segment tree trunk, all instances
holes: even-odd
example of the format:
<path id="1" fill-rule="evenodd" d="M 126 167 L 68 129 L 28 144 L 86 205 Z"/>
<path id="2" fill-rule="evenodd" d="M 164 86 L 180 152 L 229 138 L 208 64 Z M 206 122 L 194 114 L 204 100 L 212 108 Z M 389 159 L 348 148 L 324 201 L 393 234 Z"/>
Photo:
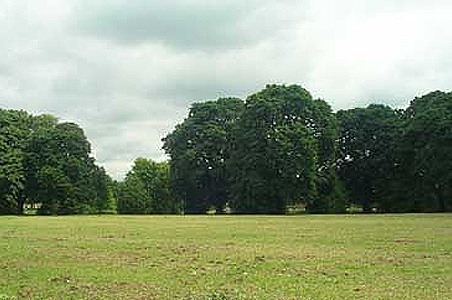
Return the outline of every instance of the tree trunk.
<path id="1" fill-rule="evenodd" d="M 24 202 L 25 202 L 22 196 L 19 196 L 18 199 L 18 212 L 17 210 L 18 215 L 23 215 L 24 213 Z"/>

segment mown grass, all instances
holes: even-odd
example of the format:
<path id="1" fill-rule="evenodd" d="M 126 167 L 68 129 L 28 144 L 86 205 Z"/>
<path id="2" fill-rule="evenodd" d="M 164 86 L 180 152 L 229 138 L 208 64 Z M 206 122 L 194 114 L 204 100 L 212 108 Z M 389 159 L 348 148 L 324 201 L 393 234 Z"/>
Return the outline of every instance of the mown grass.
<path id="1" fill-rule="evenodd" d="M 452 214 L 423 214 L 419 215 L 342 215 L 264 216 L 79 216 L 57 217 L 0 217 L 0 299 L 214 299 L 218 300 L 235 299 L 452 299 Z"/>

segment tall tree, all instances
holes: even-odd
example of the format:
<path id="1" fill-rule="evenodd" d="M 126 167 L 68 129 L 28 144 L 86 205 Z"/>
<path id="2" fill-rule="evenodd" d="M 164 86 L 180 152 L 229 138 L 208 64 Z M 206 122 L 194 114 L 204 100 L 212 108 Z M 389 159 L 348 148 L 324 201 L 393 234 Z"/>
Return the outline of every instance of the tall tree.
<path id="1" fill-rule="evenodd" d="M 96 185 L 100 176 L 105 176 L 94 163 L 94 159 L 90 155 L 90 145 L 82 129 L 74 123 L 47 124 L 47 120 L 43 120 L 45 124 L 50 125 L 40 127 L 34 132 L 27 143 L 25 163 L 28 197 L 33 202 L 42 203 L 39 213 L 48 214 L 65 214 L 97 212 L 97 205 L 104 200 L 99 199 L 105 196 L 106 191 L 98 190 L 107 186 Z"/>
<path id="2" fill-rule="evenodd" d="M 184 204 L 184 212 L 189 213 L 203 213 L 211 207 L 216 208 L 217 212 L 222 212 L 227 201 L 227 192 L 228 186 L 226 170 L 226 164 L 230 157 L 231 148 L 232 130 L 243 109 L 243 101 L 235 98 L 223 98 L 215 101 L 210 101 L 192 104 L 188 117 L 183 123 L 178 125 L 174 131 L 164 138 L 164 149 L 171 158 L 170 164 L 171 170 L 171 185 L 176 197 Z"/>
<path id="3" fill-rule="evenodd" d="M 383 211 L 393 211 L 393 199 L 396 186 L 395 176 L 398 163 L 395 154 L 396 143 L 399 139 L 399 126 L 401 113 L 387 106 L 371 104 L 366 108 L 359 108 L 337 111 L 337 117 L 340 123 L 339 154 L 337 160 L 337 170 L 340 177 L 345 184 L 350 201 L 355 204 L 363 207 L 364 212 L 369 212 L 373 208 L 377 208 Z"/>
<path id="4" fill-rule="evenodd" d="M 452 92 L 448 93 L 437 91 L 414 99 L 406 110 L 404 117 L 403 136 L 399 144 L 399 150 L 402 171 L 399 177 L 399 198 L 404 210 L 413 211 L 452 211 L 452 96 Z"/>
<path id="5" fill-rule="evenodd" d="M 234 147 L 229 166 L 231 177 L 231 205 L 238 213 L 284 213 L 287 205 L 297 202 L 304 202 L 310 210 L 325 211 L 330 209 L 329 204 L 321 203 L 325 195 L 333 193 L 334 187 L 334 172 L 332 166 L 334 162 L 336 127 L 335 120 L 330 107 L 322 100 L 314 100 L 308 91 L 297 85 L 286 86 L 282 85 L 269 85 L 263 90 L 247 98 L 244 111 L 237 123 L 233 143 Z M 321 180 L 326 181 L 325 188 L 319 189 Z"/>
<path id="6" fill-rule="evenodd" d="M 51 115 L 43 115 L 33 116 L 24 111 L 8 110 L 0 110 L 0 213 L 10 213 L 14 212 L 23 213 L 25 201 L 41 203 L 41 213 L 69 213 L 92 212 L 109 207 L 114 207 L 114 200 L 106 182 L 110 180 L 104 170 L 94 164 L 94 159 L 89 156 L 90 146 L 81 128 L 71 123 L 58 123 L 58 119 Z"/>

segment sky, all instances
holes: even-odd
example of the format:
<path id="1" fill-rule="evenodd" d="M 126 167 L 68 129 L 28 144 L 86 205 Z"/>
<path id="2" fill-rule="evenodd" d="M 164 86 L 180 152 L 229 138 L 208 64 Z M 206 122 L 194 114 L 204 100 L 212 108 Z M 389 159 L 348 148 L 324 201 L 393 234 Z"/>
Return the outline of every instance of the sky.
<path id="1" fill-rule="evenodd" d="M 335 110 L 366 106 L 371 103 L 379 103 L 402 108 L 408 106 L 411 99 L 434 90 L 450 91 L 452 87 L 452 0 L 277 0 L 221 0 L 162 0 L 0 0 L 0 108 L 24 109 L 33 114 L 51 113 L 63 121 L 75 122 L 83 128 L 92 146 L 94 156 L 113 178 L 122 179 L 138 156 L 159 161 L 167 159 L 162 149 L 161 139 L 186 117 L 191 103 L 229 96 L 243 99 L 271 83 L 303 85 L 314 97 L 325 99 Z"/>

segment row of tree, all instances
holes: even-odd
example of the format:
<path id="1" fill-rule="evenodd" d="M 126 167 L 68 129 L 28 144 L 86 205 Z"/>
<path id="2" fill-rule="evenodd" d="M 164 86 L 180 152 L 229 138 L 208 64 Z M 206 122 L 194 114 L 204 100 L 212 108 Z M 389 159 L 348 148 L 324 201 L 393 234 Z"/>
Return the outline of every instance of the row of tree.
<path id="1" fill-rule="evenodd" d="M 212 207 L 221 212 L 227 207 L 238 213 L 283 213 L 289 205 L 302 202 L 312 210 L 335 210 L 335 200 L 341 198 L 336 188 L 334 167 L 335 155 L 335 140 L 337 136 L 337 125 L 331 109 L 324 100 L 313 100 L 309 93 L 299 86 L 279 86 L 273 85 L 251 96 L 244 102 L 238 99 L 229 98 L 192 105 L 188 118 L 164 139 L 164 148 L 170 157 L 171 175 L 171 182 L 176 198 L 184 203 L 184 211 L 191 213 L 201 213 Z"/>
<path id="2" fill-rule="evenodd" d="M 171 160 L 159 163 L 139 157 L 122 182 L 115 182 L 98 166 L 90 155 L 90 146 L 81 128 L 72 123 L 58 123 L 57 119 L 48 115 L 32 116 L 23 111 L 0 110 L 0 213 L 21 213 L 25 203 L 36 206 L 40 214 L 63 214 L 113 212 L 135 214 L 168 213 L 203 213 L 207 211 L 243 213 L 263 213 L 282 214 L 295 207 L 311 212 L 344 212 L 351 207 L 360 207 L 363 211 L 400 212 L 419 212 L 452 211 L 452 93 L 434 92 L 413 100 L 407 109 L 395 109 L 382 105 L 377 105 L 334 112 L 325 100 L 312 98 L 309 92 L 297 85 L 268 85 L 265 89 L 248 97 L 245 101 L 235 98 L 223 98 L 213 101 L 193 103 L 187 118 L 163 139 L 163 147 Z"/>
<path id="3" fill-rule="evenodd" d="M 415 98 L 406 110 L 394 110 L 386 106 L 378 105 L 371 105 L 366 108 L 338 111 L 337 116 L 340 130 L 336 171 L 345 185 L 349 202 L 361 205 L 366 212 L 376 207 L 379 211 L 390 211 L 401 212 L 410 211 L 417 212 L 452 211 L 452 93 L 436 91 L 419 98 Z"/>
<path id="4" fill-rule="evenodd" d="M 115 200 L 111 191 L 111 180 L 104 169 L 95 164 L 94 158 L 90 157 L 90 145 L 83 131 L 78 125 L 71 123 L 59 123 L 57 119 L 50 115 L 33 116 L 24 111 L 8 110 L 1 109 L 0 114 L 0 213 L 5 214 L 17 213 L 22 215 L 25 205 L 34 206 L 40 214 L 58 214 L 99 213 L 116 209 Z"/>
<path id="5" fill-rule="evenodd" d="M 238 99 L 230 98 L 194 104 L 187 118 L 164 139 L 164 149 L 170 157 L 170 184 L 175 196 L 187 213 L 202 213 L 211 208 L 221 213 L 226 208 L 238 213 L 285 213 L 290 206 L 300 206 L 311 212 L 343 212 L 352 206 L 359 207 L 364 211 L 403 212 L 452 211 L 452 93 L 434 92 L 413 100 L 406 110 L 398 110 L 382 105 L 371 105 L 367 107 L 333 112 L 328 103 L 320 99 L 313 99 L 309 92 L 299 86 L 269 85 L 263 90 L 248 97 L 245 102 Z"/>

